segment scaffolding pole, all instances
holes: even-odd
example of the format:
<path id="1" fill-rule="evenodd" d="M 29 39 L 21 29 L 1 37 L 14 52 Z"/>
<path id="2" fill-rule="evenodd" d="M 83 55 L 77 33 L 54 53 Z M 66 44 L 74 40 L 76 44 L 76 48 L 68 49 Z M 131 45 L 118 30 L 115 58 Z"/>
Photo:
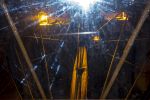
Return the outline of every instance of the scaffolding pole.
<path id="1" fill-rule="evenodd" d="M 144 11 L 143 12 L 143 13 L 137 25 L 129 39 L 125 48 L 123 52 L 123 54 L 119 62 L 116 67 L 116 69 L 115 69 L 113 74 L 109 82 L 108 83 L 108 84 L 100 99 L 105 99 L 107 96 L 109 92 L 117 77 L 126 59 L 128 55 L 133 44 L 135 40 L 138 35 L 138 34 L 144 23 L 149 13 L 150 7 L 150 0 L 149 0 Z"/>
<path id="2" fill-rule="evenodd" d="M 29 55 L 28 55 L 22 40 L 16 27 L 8 11 L 8 9 L 6 5 L 3 0 L 0 1 L 1 5 L 1 8 L 2 6 L 5 15 L 9 23 L 15 37 L 20 48 L 24 58 L 25 59 L 28 66 L 30 70 L 34 80 L 36 84 L 41 95 L 43 99 L 46 99 L 46 97 L 43 89 L 39 81 L 38 76 L 37 76 L 35 71 L 33 70 L 33 66 L 30 60 Z"/>

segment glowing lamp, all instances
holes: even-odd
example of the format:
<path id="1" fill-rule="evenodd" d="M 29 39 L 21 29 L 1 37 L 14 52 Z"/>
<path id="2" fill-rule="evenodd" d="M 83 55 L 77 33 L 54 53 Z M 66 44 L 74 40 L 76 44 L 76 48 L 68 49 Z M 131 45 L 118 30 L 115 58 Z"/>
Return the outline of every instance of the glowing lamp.
<path id="1" fill-rule="evenodd" d="M 128 16 L 125 12 L 121 12 L 120 14 L 116 16 L 116 19 L 120 21 L 124 21 L 128 20 Z"/>
<path id="2" fill-rule="evenodd" d="M 95 4 L 98 0 L 68 0 L 71 2 L 78 4 L 80 6 L 85 10 L 87 10 L 91 5 Z"/>
<path id="3" fill-rule="evenodd" d="M 48 17 L 47 13 L 43 12 L 40 12 L 38 15 L 38 17 L 39 25 L 44 26 L 49 25 L 48 22 Z"/>
<path id="4" fill-rule="evenodd" d="M 55 17 L 57 18 L 48 16 L 48 14 L 42 11 L 43 12 L 39 12 L 37 19 L 38 21 L 40 26 L 45 26 L 50 25 L 48 26 L 56 25 L 60 25 L 60 24 L 64 25 L 69 24 L 69 20 L 64 18 L 59 18 Z"/>
<path id="5" fill-rule="evenodd" d="M 100 36 L 95 36 L 91 39 L 96 42 L 97 42 L 101 40 Z"/>

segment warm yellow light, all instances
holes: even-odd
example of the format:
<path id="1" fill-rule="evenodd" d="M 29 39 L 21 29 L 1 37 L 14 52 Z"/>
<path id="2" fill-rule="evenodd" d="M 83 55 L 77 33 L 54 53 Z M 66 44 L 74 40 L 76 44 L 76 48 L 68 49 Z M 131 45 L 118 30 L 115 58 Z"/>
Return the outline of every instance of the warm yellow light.
<path id="1" fill-rule="evenodd" d="M 116 19 L 121 21 L 125 21 L 128 20 L 128 16 L 125 12 L 121 12 L 117 17 L 116 15 Z"/>
<path id="2" fill-rule="evenodd" d="M 91 39 L 94 41 L 96 41 L 96 42 L 101 40 L 100 36 L 95 36 Z"/>
<path id="3" fill-rule="evenodd" d="M 70 99 L 73 100 L 77 100 L 86 99 L 87 97 L 87 93 L 88 77 L 88 65 L 87 60 L 88 62 L 87 57 L 87 51 L 86 47 L 79 47 L 79 49 L 77 53 L 74 65 L 72 76 L 71 88 L 70 95 Z M 81 72 L 81 73 L 79 72 L 80 70 Z"/>
<path id="4" fill-rule="evenodd" d="M 45 26 L 50 25 L 48 26 L 57 25 L 61 25 L 59 24 L 64 25 L 65 25 L 69 24 L 69 20 L 66 18 L 56 17 L 48 16 L 48 14 L 42 11 L 43 12 L 39 12 L 37 20 L 38 20 L 40 26 Z"/>
<path id="5" fill-rule="evenodd" d="M 49 25 L 48 22 L 48 17 L 47 13 L 43 12 L 40 12 L 38 15 L 39 26 L 40 25 L 42 26 Z"/>

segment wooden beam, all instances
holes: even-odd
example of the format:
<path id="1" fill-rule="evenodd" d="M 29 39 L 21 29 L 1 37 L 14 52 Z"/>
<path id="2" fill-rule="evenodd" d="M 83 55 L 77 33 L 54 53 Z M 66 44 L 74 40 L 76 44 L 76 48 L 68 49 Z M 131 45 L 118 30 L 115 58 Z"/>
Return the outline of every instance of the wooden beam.
<path id="1" fill-rule="evenodd" d="M 150 9 L 150 0 L 149 0 L 145 9 L 143 12 L 143 13 L 137 25 L 129 39 L 125 48 L 123 52 L 123 54 L 119 62 L 116 67 L 116 69 L 115 69 L 113 74 L 109 82 L 108 83 L 108 84 L 104 92 L 103 93 L 103 94 L 100 99 L 105 99 L 110 91 L 110 90 L 114 83 L 123 65 L 129 53 L 131 48 L 134 43 L 135 40 L 138 35 L 138 34 L 142 27 L 149 13 Z"/>
<path id="2" fill-rule="evenodd" d="M 30 71 L 31 71 L 31 73 L 36 84 L 41 95 L 43 99 L 46 99 L 46 97 L 43 89 L 39 81 L 38 76 L 37 76 L 35 71 L 33 70 L 33 66 L 30 60 L 29 55 L 28 55 L 22 40 L 16 27 L 8 11 L 8 9 L 6 5 L 3 0 L 1 2 L 0 0 L 1 6 L 3 9 L 5 15 L 9 23 L 15 37 L 19 46 L 24 57 L 24 59 L 25 59 Z"/>

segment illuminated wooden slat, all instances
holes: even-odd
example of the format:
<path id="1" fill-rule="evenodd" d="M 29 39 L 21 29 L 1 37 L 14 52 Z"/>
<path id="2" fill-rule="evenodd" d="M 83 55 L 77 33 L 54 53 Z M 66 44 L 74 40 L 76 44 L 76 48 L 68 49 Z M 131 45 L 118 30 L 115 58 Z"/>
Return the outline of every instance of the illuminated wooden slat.
<path id="1" fill-rule="evenodd" d="M 86 99 L 87 95 L 87 82 L 88 84 L 87 79 L 88 75 L 87 68 L 87 52 L 85 47 L 79 47 L 79 48 L 76 58 L 73 70 L 72 78 L 71 91 L 71 95 L 70 93 L 71 97 L 69 98 L 74 99 Z"/>

